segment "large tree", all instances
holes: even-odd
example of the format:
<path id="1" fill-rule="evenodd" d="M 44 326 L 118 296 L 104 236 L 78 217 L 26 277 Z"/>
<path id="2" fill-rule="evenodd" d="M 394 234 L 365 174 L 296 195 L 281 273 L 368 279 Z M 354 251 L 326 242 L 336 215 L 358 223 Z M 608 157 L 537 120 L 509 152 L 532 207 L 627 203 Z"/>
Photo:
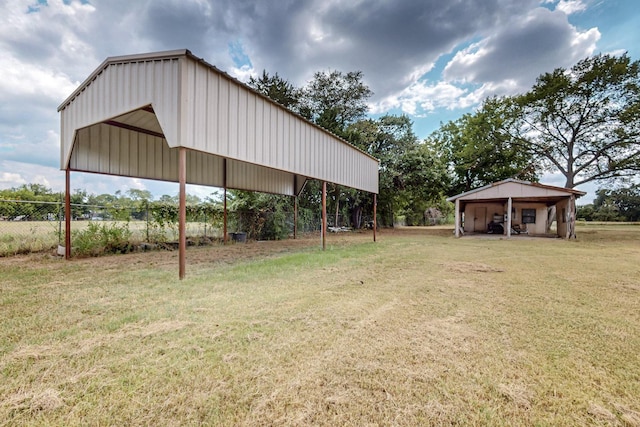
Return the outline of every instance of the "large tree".
<path id="1" fill-rule="evenodd" d="M 248 84 L 257 91 L 284 106 L 294 111 L 298 111 L 301 92 L 300 90 L 294 87 L 295 86 L 275 73 L 272 77 L 265 69 L 259 78 L 250 77 Z"/>
<path id="2" fill-rule="evenodd" d="M 395 217 L 400 214 L 421 216 L 426 206 L 438 199 L 448 181 L 444 167 L 427 145 L 420 144 L 412 128 L 412 121 L 406 116 L 385 115 L 376 120 L 369 119 L 354 123 L 348 129 L 348 135 L 355 145 L 380 160 L 379 189 L 379 213 L 383 225 L 393 225 Z"/>
<path id="3" fill-rule="evenodd" d="M 513 144 L 511 139 L 504 129 L 510 117 L 509 100 L 489 97 L 475 113 L 464 114 L 461 118 L 443 125 L 425 141 L 442 156 L 442 160 L 447 164 L 452 178 L 450 193 L 456 194 L 511 177 L 537 181 L 528 151 Z"/>
<path id="4" fill-rule="evenodd" d="M 316 72 L 312 80 L 307 84 L 302 93 L 300 111 L 302 115 L 328 130 L 341 136 L 348 125 L 364 117 L 367 111 L 367 100 L 374 94 L 363 81 L 363 73 L 359 71 L 352 71 L 345 74 L 339 71 L 330 72 Z"/>
<path id="5" fill-rule="evenodd" d="M 640 170 L 640 64 L 624 54 L 620 56 L 599 55 L 584 59 L 568 70 L 560 68 L 540 76 L 531 91 L 514 99 L 515 120 L 509 128 L 513 141 L 529 152 L 547 170 L 560 172 L 566 178 L 565 187 L 570 188 L 589 182 L 634 177 Z"/>

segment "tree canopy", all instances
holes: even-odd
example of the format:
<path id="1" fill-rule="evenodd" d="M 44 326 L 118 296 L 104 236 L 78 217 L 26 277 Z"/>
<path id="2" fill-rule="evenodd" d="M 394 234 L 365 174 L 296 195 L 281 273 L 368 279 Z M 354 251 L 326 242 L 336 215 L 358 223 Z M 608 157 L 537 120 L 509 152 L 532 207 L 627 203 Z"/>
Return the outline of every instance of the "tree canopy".
<path id="1" fill-rule="evenodd" d="M 505 129 L 505 125 L 509 120 L 508 101 L 498 98 L 490 98 L 484 102 L 477 112 L 463 115 L 460 119 L 444 124 L 426 140 L 447 164 L 452 179 L 450 191 L 454 194 L 467 191 L 501 180 L 512 177 L 534 181 L 538 180 L 529 152 L 514 144 Z"/>
<path id="2" fill-rule="evenodd" d="M 276 73 L 272 76 L 264 69 L 262 75 L 258 78 L 250 77 L 248 85 L 257 91 L 282 105 L 287 108 L 297 111 L 301 94 L 299 89 L 297 89 L 290 83 L 281 77 Z"/>
<path id="3" fill-rule="evenodd" d="M 512 99 L 512 121 L 506 130 L 515 143 L 532 155 L 545 170 L 559 172 L 566 178 L 565 187 L 570 188 L 589 182 L 634 177 L 640 170 L 640 64 L 624 54 L 620 56 L 598 55 L 582 60 L 568 70 L 560 68 L 540 76 L 530 92 Z"/>
<path id="4" fill-rule="evenodd" d="M 330 72 L 316 72 L 313 78 L 302 90 L 302 95 L 299 109 L 302 115 L 328 130 L 342 136 L 347 125 L 365 117 L 368 108 L 366 102 L 374 94 L 363 81 L 363 74 L 360 70 L 345 73 L 338 71 Z"/>

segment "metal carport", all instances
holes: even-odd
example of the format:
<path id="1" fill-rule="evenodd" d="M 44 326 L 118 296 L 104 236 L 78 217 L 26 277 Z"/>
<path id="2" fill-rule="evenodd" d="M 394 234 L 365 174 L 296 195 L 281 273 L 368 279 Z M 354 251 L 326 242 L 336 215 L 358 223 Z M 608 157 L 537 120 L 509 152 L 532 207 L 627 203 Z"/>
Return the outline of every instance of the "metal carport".
<path id="1" fill-rule="evenodd" d="M 186 241 L 185 230 L 185 183 L 297 196 L 308 178 L 323 181 L 323 202 L 326 194 L 326 182 L 378 194 L 378 160 L 257 92 L 186 50 L 169 51 L 107 58 L 58 108 L 61 115 L 61 169 L 66 171 L 66 257 L 70 258 L 70 171 L 76 171 L 180 182 L 180 257 L 179 276 L 184 278 Z M 323 236 L 326 231 L 326 212 L 323 212 Z"/>

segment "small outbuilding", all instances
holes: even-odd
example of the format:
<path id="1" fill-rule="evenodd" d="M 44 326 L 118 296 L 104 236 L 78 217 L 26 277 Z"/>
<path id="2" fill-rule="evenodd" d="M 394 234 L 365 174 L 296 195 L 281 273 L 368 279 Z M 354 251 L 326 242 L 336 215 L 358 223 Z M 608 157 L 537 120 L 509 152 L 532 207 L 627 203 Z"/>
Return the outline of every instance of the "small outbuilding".
<path id="1" fill-rule="evenodd" d="M 513 179 L 507 179 L 451 197 L 446 200 L 455 203 L 455 232 L 456 238 L 465 233 L 482 233 L 501 234 L 509 237 L 513 234 L 524 234 L 542 236 L 550 235 L 551 224 L 556 221 L 556 230 L 552 233 L 564 238 L 575 237 L 576 199 L 586 194 L 582 191 Z"/>

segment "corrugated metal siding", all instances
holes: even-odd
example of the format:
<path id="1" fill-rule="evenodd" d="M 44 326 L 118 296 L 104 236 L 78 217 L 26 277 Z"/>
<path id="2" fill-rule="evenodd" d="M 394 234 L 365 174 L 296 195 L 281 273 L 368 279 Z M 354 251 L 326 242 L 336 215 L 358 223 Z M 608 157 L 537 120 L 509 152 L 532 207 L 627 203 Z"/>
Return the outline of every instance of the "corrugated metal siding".
<path id="1" fill-rule="evenodd" d="M 99 124 L 78 131 L 69 165 L 72 170 L 86 171 L 106 174 L 127 176 L 170 181 L 178 181 L 178 150 L 169 148 L 164 139 L 103 124 Z"/>
<path id="2" fill-rule="evenodd" d="M 300 118 L 287 110 L 256 95 L 237 82 L 225 76 L 201 62 L 188 58 L 183 66 L 182 82 L 183 86 L 181 118 L 181 145 L 195 150 L 212 153 L 231 159 L 263 165 L 268 168 L 281 170 L 372 192 L 378 192 L 378 162 L 355 148 Z M 245 176 L 244 188 L 258 187 L 262 183 L 246 181 L 250 178 Z"/>
<path id="3" fill-rule="evenodd" d="M 178 146 L 177 131 L 179 126 L 176 120 L 178 116 L 179 80 L 178 58 L 172 59 L 110 64 L 103 70 L 73 99 L 61 108 L 61 168 L 65 168 L 72 146 L 75 130 L 107 120 L 138 109 L 147 105 L 152 105 L 156 113 L 158 120 L 167 139 L 172 146 Z"/>
<path id="4" fill-rule="evenodd" d="M 104 124 L 100 124 L 79 130 L 70 161 L 70 168 L 74 170 L 178 182 L 178 149 L 170 148 L 164 139 Z M 239 161 L 227 160 L 227 186 L 231 188 L 265 192 L 288 195 L 294 195 L 294 177 L 289 173 Z M 187 183 L 205 185 L 220 187 L 224 186 L 224 158 L 215 155 L 189 150 L 187 154 Z"/>
<path id="5" fill-rule="evenodd" d="M 59 109 L 61 113 L 61 168 L 68 166 L 75 170 L 175 181 L 177 177 L 177 152 L 171 148 L 182 146 L 189 148 L 187 182 L 222 187 L 222 157 L 229 158 L 227 187 L 294 195 L 294 174 L 323 180 L 371 192 L 378 193 L 378 162 L 374 159 L 280 106 L 267 100 L 205 63 L 182 51 L 165 57 L 158 54 L 118 58 L 104 63 Z M 98 123 L 114 119 L 125 125 L 148 129 L 151 135 Z M 154 113 L 141 109 L 150 104 Z"/>

